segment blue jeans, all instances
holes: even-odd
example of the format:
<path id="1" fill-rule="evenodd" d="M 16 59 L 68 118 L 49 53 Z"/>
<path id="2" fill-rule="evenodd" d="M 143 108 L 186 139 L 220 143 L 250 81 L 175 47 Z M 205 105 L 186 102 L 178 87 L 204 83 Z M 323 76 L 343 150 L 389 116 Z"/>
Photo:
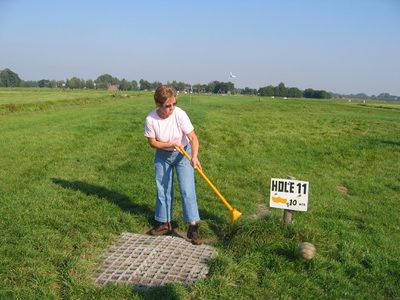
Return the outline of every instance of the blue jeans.
<path id="1" fill-rule="evenodd" d="M 194 173 L 194 168 L 190 165 L 190 161 L 182 154 L 176 151 L 172 153 L 158 149 L 157 148 L 155 155 L 154 163 L 155 167 L 155 178 L 157 189 L 157 197 L 155 213 L 155 220 L 164 223 L 172 220 L 174 193 L 173 182 L 175 169 L 182 201 L 183 217 L 183 222 L 196 222 L 200 220 L 195 190 Z M 185 150 L 191 157 L 191 147 L 189 143 L 185 148 Z"/>

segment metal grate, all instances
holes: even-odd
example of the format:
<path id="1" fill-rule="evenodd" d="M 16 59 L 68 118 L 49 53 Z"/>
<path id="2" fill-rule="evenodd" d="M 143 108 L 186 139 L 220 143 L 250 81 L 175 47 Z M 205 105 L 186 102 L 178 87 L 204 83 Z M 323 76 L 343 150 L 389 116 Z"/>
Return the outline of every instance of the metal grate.
<path id="1" fill-rule="evenodd" d="M 112 246 L 100 258 L 104 259 L 103 263 L 94 271 L 95 282 L 103 286 L 121 283 L 135 285 L 140 288 L 148 288 L 156 286 L 161 286 L 172 282 L 176 282 L 184 284 L 190 284 L 204 277 L 208 274 L 208 269 L 207 264 L 217 253 L 216 248 L 206 245 L 195 246 L 183 238 L 167 236 L 150 236 L 128 233 L 122 233 L 120 239 Z"/>

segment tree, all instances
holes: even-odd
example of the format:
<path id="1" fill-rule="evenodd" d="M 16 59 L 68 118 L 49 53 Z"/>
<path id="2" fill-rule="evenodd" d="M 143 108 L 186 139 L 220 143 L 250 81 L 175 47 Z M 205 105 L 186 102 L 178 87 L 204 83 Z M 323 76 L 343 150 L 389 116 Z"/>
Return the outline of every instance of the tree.
<path id="1" fill-rule="evenodd" d="M 319 93 L 319 98 L 322 99 L 331 99 L 332 97 L 333 96 L 324 90 L 320 90 Z"/>
<path id="2" fill-rule="evenodd" d="M 49 87 L 49 82 L 51 82 L 47 79 L 41 79 L 43 80 L 39 80 L 38 85 L 38 87 L 42 88 L 47 87 Z"/>
<path id="3" fill-rule="evenodd" d="M 183 82 L 182 81 L 178 82 L 176 89 L 180 91 L 184 91 L 186 86 L 187 85 Z"/>
<path id="4" fill-rule="evenodd" d="M 76 88 L 83 89 L 87 86 L 86 85 L 85 80 L 82 78 L 80 79 L 78 79 L 78 87 Z"/>
<path id="5" fill-rule="evenodd" d="M 282 82 L 277 86 L 275 87 L 271 85 L 259 89 L 258 92 L 260 96 L 271 96 L 286 97 L 299 98 L 303 97 L 303 92 L 299 89 L 295 87 L 291 87 L 291 88 L 284 86 L 286 85 Z"/>
<path id="6" fill-rule="evenodd" d="M 95 80 L 97 90 L 98 89 L 108 89 L 108 88 L 110 85 L 111 84 L 107 81 L 101 82 L 103 81 L 97 80 Z"/>
<path id="7" fill-rule="evenodd" d="M 303 92 L 299 89 L 295 87 L 293 87 L 288 89 L 287 97 L 296 98 L 302 98 L 303 96 Z"/>
<path id="8" fill-rule="evenodd" d="M 56 80 L 52 79 L 54 80 L 52 80 L 48 83 L 48 87 L 51 88 L 56 88 L 57 87 L 57 83 Z"/>
<path id="9" fill-rule="evenodd" d="M 99 89 L 109 89 L 107 88 L 111 85 L 118 85 L 120 84 L 119 79 L 108 74 L 104 74 L 100 76 L 95 80 L 96 86 Z"/>
<path id="10" fill-rule="evenodd" d="M 257 94 L 257 90 L 255 89 L 250 89 L 249 87 L 245 87 L 245 88 L 242 92 L 242 94 L 247 95 L 253 95 Z"/>
<path id="11" fill-rule="evenodd" d="M 136 80 L 133 80 L 131 83 L 132 92 L 133 91 L 138 90 L 138 84 Z"/>
<path id="12" fill-rule="evenodd" d="M 126 90 L 124 91 L 131 90 L 131 85 L 124 77 L 121 81 L 121 82 L 119 86 L 120 90 Z"/>
<path id="13" fill-rule="evenodd" d="M 108 74 L 104 74 L 100 76 L 99 76 L 95 81 L 97 84 L 99 80 L 101 82 L 106 82 L 110 84 L 111 84 L 112 78 L 112 76 Z"/>
<path id="14" fill-rule="evenodd" d="M 67 87 L 72 89 L 79 88 L 80 88 L 81 84 L 81 80 L 79 78 L 75 77 L 74 77 L 69 80 L 67 79 L 66 85 Z"/>
<path id="15" fill-rule="evenodd" d="M 198 92 L 202 93 L 206 91 L 206 89 L 207 85 L 198 83 L 199 84 L 193 85 L 195 86 L 192 86 L 196 88 Z"/>
<path id="16" fill-rule="evenodd" d="M 184 91 L 185 89 L 186 84 L 184 82 L 180 82 L 178 83 L 175 79 L 172 83 L 168 82 L 167 81 L 167 85 L 171 86 L 177 91 Z"/>
<path id="17" fill-rule="evenodd" d="M 63 80 L 59 80 L 61 81 L 57 81 L 57 86 L 58 88 L 62 88 L 65 87 L 65 81 Z"/>
<path id="18" fill-rule="evenodd" d="M 21 80 L 17 74 L 10 70 L 10 69 L 7 68 L 1 71 L 0 72 L 0 86 L 9 87 L 19 87 L 21 83 Z"/>
<path id="19" fill-rule="evenodd" d="M 275 89 L 272 85 L 268 85 L 270 86 L 264 87 L 259 89 L 258 92 L 260 96 L 274 96 L 275 94 Z"/>
<path id="20" fill-rule="evenodd" d="M 287 95 L 287 88 L 286 88 L 284 83 L 282 81 L 276 88 L 275 86 L 275 91 L 274 95 L 280 97 L 286 97 Z"/>
<path id="21" fill-rule="evenodd" d="M 95 87 L 94 83 L 92 79 L 88 79 L 86 82 L 86 88 L 89 89 L 94 89 Z"/>
<path id="22" fill-rule="evenodd" d="M 234 94 L 235 92 L 235 85 L 231 82 L 221 82 L 216 85 L 215 84 L 214 91 L 212 91 L 216 94 L 225 94 L 229 92 L 231 92 L 231 94 Z"/>
<path id="23" fill-rule="evenodd" d="M 309 88 L 305 90 L 304 89 L 303 96 L 306 98 L 314 98 L 314 90 L 310 88 Z"/>
<path id="24" fill-rule="evenodd" d="M 152 88 L 152 84 L 146 80 L 141 79 L 139 82 L 140 86 L 140 90 L 144 91 L 145 90 L 151 90 Z"/>
<path id="25" fill-rule="evenodd" d="M 208 92 L 214 92 L 215 88 L 216 85 L 220 83 L 219 81 L 211 81 L 213 82 L 209 82 L 205 89 L 207 93 Z"/>
<path id="26" fill-rule="evenodd" d="M 390 98 L 390 94 L 388 93 L 383 93 L 379 94 L 378 98 Z"/>
<path id="27" fill-rule="evenodd" d="M 333 98 L 332 97 L 332 95 L 323 90 L 314 90 L 310 88 L 308 89 L 307 89 L 303 92 L 303 96 L 306 98 L 327 99 Z"/>
<path id="28" fill-rule="evenodd" d="M 112 77 L 111 81 L 111 85 L 119 85 L 120 84 L 120 80 L 116 77 Z"/>
<path id="29" fill-rule="evenodd" d="M 33 87 L 38 87 L 38 82 L 36 81 L 27 81 L 21 80 L 21 82 L 20 86 L 23 87 L 28 87 L 26 88 Z"/>
<path id="30" fill-rule="evenodd" d="M 151 90 L 156 90 L 160 85 L 161 87 L 162 83 L 158 81 L 155 81 L 151 84 L 152 86 Z"/>
<path id="31" fill-rule="evenodd" d="M 20 84 L 20 87 L 24 87 L 28 88 L 32 86 L 31 85 L 29 81 L 26 81 L 22 80 Z M 1 83 L 0 85 L 1 87 Z"/>

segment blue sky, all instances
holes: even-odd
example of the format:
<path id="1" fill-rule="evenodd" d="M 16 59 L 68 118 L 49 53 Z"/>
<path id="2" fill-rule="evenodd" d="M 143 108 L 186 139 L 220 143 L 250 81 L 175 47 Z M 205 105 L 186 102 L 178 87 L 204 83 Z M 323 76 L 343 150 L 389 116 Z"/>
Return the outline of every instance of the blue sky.
<path id="1" fill-rule="evenodd" d="M 102 74 L 109 74 L 120 79 L 158 81 L 164 83 L 175 80 L 193 84 L 206 84 L 215 80 L 228 83 L 230 70 L 236 77 L 233 81 L 238 88 L 258 88 L 283 82 L 287 87 L 310 88 L 345 94 L 365 93 L 370 96 L 385 93 L 400 95 L 400 0 L 330 0 L 234 1 L 184 1 L 172 0 L 168 1 L 76 0 L 65 1 L 29 0 L 0 0 L 0 70 L 8 68 L 15 72 L 24 80 L 80 78 L 94 80 Z"/>

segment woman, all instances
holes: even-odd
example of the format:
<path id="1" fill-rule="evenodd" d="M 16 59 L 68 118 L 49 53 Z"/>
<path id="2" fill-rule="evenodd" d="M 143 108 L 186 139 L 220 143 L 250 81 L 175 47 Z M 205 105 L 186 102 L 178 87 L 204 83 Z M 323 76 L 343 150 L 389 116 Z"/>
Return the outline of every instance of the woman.
<path id="1" fill-rule="evenodd" d="M 202 242 L 196 222 L 200 221 L 196 197 L 194 178 L 194 169 L 198 167 L 201 169 L 201 165 L 197 157 L 199 149 L 199 142 L 189 118 L 183 110 L 177 107 L 176 92 L 172 87 L 164 85 L 157 88 L 154 97 L 157 108 L 146 117 L 145 135 L 148 139 L 150 146 L 157 149 L 155 155 L 154 163 L 155 167 L 155 175 L 157 190 L 157 197 L 155 213 L 155 220 L 160 222 L 159 226 L 151 231 L 151 235 L 164 235 L 172 233 L 171 221 L 173 212 L 173 201 L 174 193 L 173 184 L 174 168 L 176 172 L 182 201 L 183 215 L 183 221 L 189 223 L 189 227 L 187 237 L 192 240 L 193 244 L 200 245 Z M 192 158 L 191 162 L 187 159 L 180 149 L 182 146 Z"/>

